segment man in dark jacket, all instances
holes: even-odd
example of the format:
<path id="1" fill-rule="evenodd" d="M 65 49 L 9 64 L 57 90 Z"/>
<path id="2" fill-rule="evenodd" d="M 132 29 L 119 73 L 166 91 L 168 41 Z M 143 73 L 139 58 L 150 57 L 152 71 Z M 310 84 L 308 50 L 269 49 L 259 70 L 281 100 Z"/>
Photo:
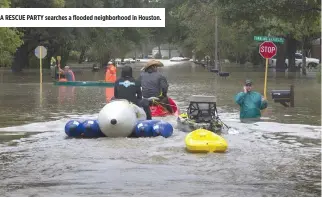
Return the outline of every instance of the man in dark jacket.
<path id="1" fill-rule="evenodd" d="M 122 70 L 120 78 L 116 80 L 115 84 L 114 85 L 114 98 L 117 99 L 125 99 L 143 108 L 147 116 L 147 120 L 152 120 L 151 113 L 149 106 L 149 102 L 146 100 L 142 100 L 142 94 L 140 82 L 135 80 L 132 76 L 132 68 L 129 66 L 124 66 Z"/>
<path id="2" fill-rule="evenodd" d="M 139 79 L 142 87 L 142 93 L 144 98 L 157 97 L 160 99 L 160 104 L 171 113 L 173 113 L 173 110 L 169 102 L 167 95 L 168 89 L 169 84 L 168 86 L 167 80 L 161 73 L 157 71 L 157 68 L 163 66 L 163 64 L 159 61 L 152 60 L 147 63 L 145 67 L 142 68 L 143 72 L 141 74 Z"/>

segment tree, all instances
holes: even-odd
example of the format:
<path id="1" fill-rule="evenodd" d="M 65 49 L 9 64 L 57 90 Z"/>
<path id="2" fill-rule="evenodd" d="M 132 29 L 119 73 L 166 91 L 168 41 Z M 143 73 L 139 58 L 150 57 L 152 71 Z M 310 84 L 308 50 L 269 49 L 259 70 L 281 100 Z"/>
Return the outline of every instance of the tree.
<path id="1" fill-rule="evenodd" d="M 44 61 L 44 67 L 49 67 L 50 63 L 50 58 L 53 56 L 61 56 L 62 58 L 61 64 L 63 65 L 68 61 L 69 53 L 73 50 L 80 51 L 79 64 L 85 59 L 85 54 L 92 54 L 99 61 L 106 62 L 105 58 L 113 56 L 116 52 L 120 51 L 123 53 L 128 50 L 129 46 L 132 46 L 132 43 L 140 43 L 141 36 L 137 28 L 117 28 L 111 29 L 107 28 L 17 28 L 20 32 L 24 33 L 23 39 L 24 43 L 16 51 L 13 64 L 13 70 L 19 72 L 25 67 L 29 67 L 29 63 L 33 58 L 33 51 L 38 45 L 42 45 L 46 47 L 48 51 L 47 56 Z M 15 0 L 13 6 L 14 7 L 31 7 L 35 8 L 40 7 L 73 7 L 77 8 L 106 7 L 138 7 L 143 3 L 139 0 L 116 0 L 112 1 L 104 0 L 53 0 L 49 1 L 35 0 L 30 0 L 26 1 L 22 0 Z M 121 32 L 122 38 L 117 34 Z M 98 45 L 102 43 L 105 45 Z M 99 49 L 104 51 L 102 53 Z M 87 53 L 89 51 L 92 53 Z"/>
<path id="2" fill-rule="evenodd" d="M 284 45 L 278 45 L 279 49 L 277 59 L 277 70 L 281 71 L 285 70 L 284 66 L 285 58 L 287 57 L 289 61 L 289 71 L 295 71 L 295 53 L 298 41 L 297 39 L 301 40 L 297 34 L 302 30 L 297 29 L 300 27 L 299 22 L 303 20 L 303 18 L 308 22 L 316 21 L 312 17 L 312 15 L 320 15 L 321 7 L 321 0 L 269 0 L 247 1 L 239 1 L 227 0 L 225 1 L 218 1 L 224 11 L 224 16 L 231 21 L 235 21 L 246 20 L 254 24 L 254 28 L 260 31 L 264 34 L 271 34 L 271 36 L 278 36 L 283 37 L 287 40 Z M 312 38 L 312 35 L 306 35 L 306 37 Z M 284 49 L 286 49 L 286 53 L 284 53 Z"/>
<path id="3" fill-rule="evenodd" d="M 15 53 L 17 48 L 23 44 L 23 42 L 20 37 L 24 36 L 14 28 L 0 28 L 0 66 L 10 66 L 12 62 L 12 58 L 14 53 Z M 10 1 L 8 0 L 4 0 L 0 2 L 0 8 L 8 8 L 10 5 Z"/>
<path id="4" fill-rule="evenodd" d="M 289 58 L 289 70 L 294 72 L 295 66 L 295 53 L 299 42 L 302 42 L 303 38 L 307 41 L 314 39 L 320 31 L 320 20 L 316 20 L 320 13 L 321 2 L 316 0 L 273 0 L 241 1 L 230 0 L 220 1 L 212 1 L 208 0 L 198 1 L 187 0 L 176 8 L 176 16 L 187 27 L 186 35 L 182 44 L 186 46 L 192 46 L 200 53 L 212 55 L 214 51 L 214 26 L 215 16 L 217 16 L 221 22 L 219 26 L 219 48 L 220 54 L 230 59 L 234 59 L 238 62 L 252 61 L 257 63 L 261 60 L 257 52 L 258 48 L 258 43 L 253 41 L 253 35 L 266 35 L 284 37 L 286 41 L 284 44 L 278 44 L 277 67 L 277 71 L 285 71 L 285 58 Z M 307 26 L 311 30 L 303 31 L 300 21 Z"/>

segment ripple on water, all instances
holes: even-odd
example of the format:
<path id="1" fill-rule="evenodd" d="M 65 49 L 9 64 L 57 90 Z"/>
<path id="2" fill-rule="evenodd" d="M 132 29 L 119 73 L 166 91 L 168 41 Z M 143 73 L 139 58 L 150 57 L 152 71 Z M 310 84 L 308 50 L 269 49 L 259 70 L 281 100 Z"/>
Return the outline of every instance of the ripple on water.
<path id="1" fill-rule="evenodd" d="M 176 129 L 176 122 L 175 117 L 160 118 L 174 125 L 174 135 L 169 138 L 158 137 L 154 138 L 120 138 L 74 139 L 66 138 L 63 128 L 68 119 L 85 118 L 96 118 L 97 114 L 85 115 L 81 116 L 74 114 L 59 120 L 11 127 L 1 128 L 0 131 L 11 132 L 46 132 L 20 139 L 15 147 L 2 147 L 3 151 L 0 155 L 4 167 L 1 171 L 2 181 L 1 185 L 4 195 L 52 196 L 99 196 L 103 194 L 111 196 L 231 196 L 237 195 L 252 196 L 278 196 L 319 195 L 321 168 L 320 164 L 321 158 L 319 137 L 321 132 L 320 128 L 307 125 L 294 125 L 269 122 L 259 122 L 251 124 L 239 123 L 238 113 L 221 113 L 224 122 L 238 131 L 237 134 L 224 133 L 223 137 L 227 140 L 229 147 L 227 153 L 192 154 L 185 151 L 184 138 L 186 134 Z"/>

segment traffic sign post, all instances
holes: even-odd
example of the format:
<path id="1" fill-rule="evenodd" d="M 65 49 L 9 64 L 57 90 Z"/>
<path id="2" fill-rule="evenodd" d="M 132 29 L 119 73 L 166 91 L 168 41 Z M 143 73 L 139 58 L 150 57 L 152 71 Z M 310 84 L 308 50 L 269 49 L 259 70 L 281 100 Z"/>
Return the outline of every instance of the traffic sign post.
<path id="1" fill-rule="evenodd" d="M 254 36 L 254 41 L 270 41 L 278 43 L 284 43 L 284 38 L 278 37 L 262 36 Z"/>
<path id="2" fill-rule="evenodd" d="M 35 53 L 34 51 L 36 57 L 39 58 L 40 62 L 40 104 L 42 107 L 42 59 L 46 57 L 47 53 L 47 49 L 43 46 L 39 46 L 35 49 Z"/>
<path id="3" fill-rule="evenodd" d="M 38 59 L 39 57 L 40 63 L 40 83 L 42 83 L 42 59 L 46 57 L 47 53 L 47 49 L 43 46 L 38 46 L 35 50 L 35 55 Z"/>
<path id="4" fill-rule="evenodd" d="M 268 59 L 270 59 L 275 56 L 277 52 L 277 48 L 275 44 L 273 42 L 269 41 L 264 41 L 266 42 L 261 43 L 259 47 L 259 52 L 262 57 L 266 59 L 265 73 L 264 90 L 264 96 L 265 100 L 267 98 L 266 96 L 267 78 L 268 63 Z"/>

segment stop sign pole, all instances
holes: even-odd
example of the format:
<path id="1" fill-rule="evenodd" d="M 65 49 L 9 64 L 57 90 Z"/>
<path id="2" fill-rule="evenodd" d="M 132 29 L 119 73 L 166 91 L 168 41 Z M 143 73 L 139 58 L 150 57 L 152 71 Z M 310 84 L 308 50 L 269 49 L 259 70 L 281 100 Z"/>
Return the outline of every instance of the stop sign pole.
<path id="1" fill-rule="evenodd" d="M 266 59 L 265 74 L 264 91 L 264 96 L 265 100 L 267 98 L 266 96 L 267 78 L 268 63 L 268 59 L 270 59 L 275 56 L 277 52 L 277 48 L 275 44 L 273 42 L 269 41 L 264 41 L 266 42 L 261 43 L 259 47 L 259 53 L 262 57 Z"/>
<path id="2" fill-rule="evenodd" d="M 47 53 L 47 49 L 43 46 L 38 46 L 35 50 L 34 52 L 36 57 L 39 58 L 40 62 L 40 106 L 42 106 L 42 81 L 43 83 L 42 76 L 42 59 L 46 57 Z"/>

